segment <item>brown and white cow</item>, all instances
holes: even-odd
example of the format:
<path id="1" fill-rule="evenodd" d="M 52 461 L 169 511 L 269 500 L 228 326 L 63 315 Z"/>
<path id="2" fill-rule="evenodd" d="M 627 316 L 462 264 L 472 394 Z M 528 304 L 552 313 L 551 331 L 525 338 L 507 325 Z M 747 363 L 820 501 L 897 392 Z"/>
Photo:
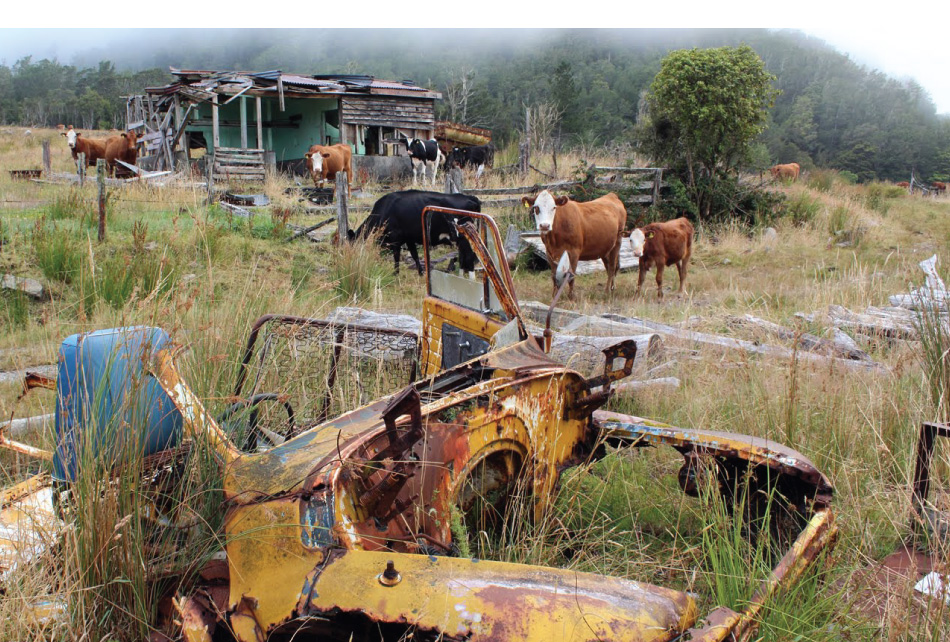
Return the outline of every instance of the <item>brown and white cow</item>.
<path id="1" fill-rule="evenodd" d="M 568 254 L 571 271 L 576 272 L 578 260 L 602 260 L 607 272 L 606 290 L 608 295 L 613 288 L 615 276 L 619 269 L 619 254 L 627 215 L 625 207 L 616 194 L 611 193 L 589 202 L 575 202 L 564 196 L 555 197 L 545 189 L 535 197 L 523 197 L 522 202 L 526 207 L 530 207 L 546 251 L 554 282 L 554 290 L 558 290 L 555 275 L 556 266 L 564 253 Z M 573 279 L 569 287 L 569 297 L 573 299 Z"/>
<path id="2" fill-rule="evenodd" d="M 694 228 L 687 218 L 682 217 L 671 221 L 652 223 L 632 231 L 629 237 L 634 255 L 639 259 L 639 268 L 638 284 L 635 296 L 639 296 L 648 270 L 652 267 L 656 266 L 657 299 L 661 301 L 663 297 L 662 284 L 664 268 L 675 264 L 678 268 L 680 280 L 678 293 L 684 294 L 688 263 L 691 255 L 694 233 Z"/>
<path id="3" fill-rule="evenodd" d="M 87 166 L 91 167 L 95 166 L 98 159 L 105 158 L 106 150 L 106 144 L 109 139 L 102 140 L 90 139 L 82 136 L 81 132 L 75 131 L 71 125 L 66 132 L 61 132 L 61 135 L 65 137 L 71 152 L 73 160 L 78 162 L 79 154 L 85 154 L 85 161 Z"/>
<path id="4" fill-rule="evenodd" d="M 137 152 L 138 134 L 133 130 L 129 130 L 123 134 L 108 139 L 106 143 L 105 154 L 105 158 L 109 174 L 114 176 L 117 171 L 121 174 L 129 170 L 115 161 L 119 160 L 130 165 L 135 165 L 137 158 Z"/>
<path id="5" fill-rule="evenodd" d="M 944 182 L 936 181 L 932 183 L 931 187 L 934 191 L 936 196 L 937 195 L 945 194 L 947 190 L 947 184 Z"/>
<path id="6" fill-rule="evenodd" d="M 331 146 L 313 145 L 305 155 L 308 170 L 316 187 L 320 187 L 328 180 L 335 180 L 338 172 L 345 171 L 347 175 L 348 195 L 351 191 L 350 186 L 353 180 L 352 165 L 352 152 L 350 146 L 346 144 L 336 144 Z"/>
<path id="7" fill-rule="evenodd" d="M 799 163 L 790 163 L 788 164 L 779 164 L 772 166 L 769 170 L 772 176 L 773 180 L 786 180 L 795 181 L 799 178 L 800 168 Z"/>
<path id="8" fill-rule="evenodd" d="M 901 188 L 908 189 L 909 189 L 910 185 L 910 183 L 906 181 L 904 181 L 896 183 L 896 186 Z"/>

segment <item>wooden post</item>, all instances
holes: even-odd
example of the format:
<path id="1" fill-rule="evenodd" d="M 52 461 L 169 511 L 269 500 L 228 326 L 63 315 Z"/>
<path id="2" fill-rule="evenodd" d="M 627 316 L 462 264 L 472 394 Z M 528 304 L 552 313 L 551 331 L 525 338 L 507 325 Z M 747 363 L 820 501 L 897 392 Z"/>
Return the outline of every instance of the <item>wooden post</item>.
<path id="1" fill-rule="evenodd" d="M 521 145 L 519 151 L 519 168 L 522 175 L 526 175 L 530 166 L 531 146 L 531 124 L 530 109 L 526 107 L 525 136 L 524 141 Z"/>
<path id="2" fill-rule="evenodd" d="M 262 100 L 260 96 L 255 97 L 256 117 L 257 139 L 257 149 L 264 149 L 263 138 L 262 106 Z"/>
<path id="3" fill-rule="evenodd" d="M 246 97 L 241 96 L 240 101 L 240 115 L 241 137 L 241 149 L 248 149 L 248 130 Z"/>
<path id="4" fill-rule="evenodd" d="M 213 145 L 216 150 L 220 145 L 220 130 L 218 104 L 218 95 L 214 94 L 212 98 L 212 117 L 213 139 Z"/>
<path id="5" fill-rule="evenodd" d="M 452 167 L 445 175 L 445 193 L 452 194 L 459 193 L 463 193 L 464 186 L 463 173 L 461 169 L 457 167 Z"/>
<path id="6" fill-rule="evenodd" d="M 213 181 L 214 169 L 214 155 L 205 155 L 206 171 L 207 202 L 208 206 L 213 203 L 214 189 Z"/>
<path id="7" fill-rule="evenodd" d="M 656 169 L 653 191 L 653 206 L 660 202 L 660 192 L 662 180 L 663 168 Z"/>
<path id="8" fill-rule="evenodd" d="M 98 241 L 101 242 L 105 241 L 106 231 L 106 188 L 105 184 L 106 172 L 106 161 L 103 159 L 97 159 L 97 164 L 98 206 Z"/>
<path id="9" fill-rule="evenodd" d="M 339 240 L 341 244 L 346 242 L 349 228 L 348 223 L 348 205 L 347 201 L 348 183 L 347 173 L 345 172 L 338 172 L 336 177 L 335 194 L 337 205 L 337 216 Z"/>
<path id="10" fill-rule="evenodd" d="M 47 139 L 42 142 L 42 152 L 44 175 L 45 178 L 49 178 L 51 171 L 51 166 L 50 143 Z"/>
<path id="11" fill-rule="evenodd" d="M 79 183 L 81 189 L 84 185 L 84 181 L 86 173 L 86 157 L 84 152 L 79 152 L 77 160 L 77 171 L 79 178 Z"/>

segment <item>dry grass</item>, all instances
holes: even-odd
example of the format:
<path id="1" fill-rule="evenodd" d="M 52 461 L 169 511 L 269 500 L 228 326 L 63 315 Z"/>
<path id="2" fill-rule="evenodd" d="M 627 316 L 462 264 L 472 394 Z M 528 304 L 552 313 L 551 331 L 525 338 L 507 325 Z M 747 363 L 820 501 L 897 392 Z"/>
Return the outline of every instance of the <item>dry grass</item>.
<path id="1" fill-rule="evenodd" d="M 321 317 L 343 302 L 329 281 L 335 255 L 326 244 L 283 244 L 274 239 L 279 221 L 266 212 L 249 222 L 203 206 L 203 188 L 170 183 L 164 188 L 132 185 L 114 190 L 107 243 L 100 247 L 82 211 L 51 222 L 69 231 L 85 257 L 134 256 L 136 251 L 173 257 L 180 273 L 174 287 L 165 293 L 137 292 L 118 308 L 85 296 L 76 285 L 49 281 L 52 301 L 30 304 L 30 319 L 24 327 L 0 329 L 0 370 L 53 363 L 61 339 L 75 332 L 122 325 L 161 325 L 197 356 L 183 364 L 187 381 L 213 407 L 224 405 L 240 350 L 252 319 L 266 311 Z M 856 594 L 862 589 L 861 571 L 908 536 L 909 488 L 917 425 L 935 414 L 914 346 L 876 342 L 865 346 L 890 372 L 874 374 L 704 350 L 682 356 L 666 375 L 682 379 L 679 390 L 613 401 L 611 407 L 682 425 L 753 434 L 790 445 L 812 459 L 834 482 L 842 537 L 834 555 L 835 581 L 814 589 L 816 604 L 843 585 Z M 613 297 L 604 296 L 604 275 L 578 277 L 575 302 L 563 304 L 583 312 L 610 312 L 674 323 L 690 320 L 690 328 L 752 339 L 753 334 L 726 325 L 727 315 L 750 313 L 787 326 L 796 326 L 795 312 L 811 313 L 835 303 L 855 310 L 887 304 L 887 297 L 923 281 L 917 262 L 946 249 L 950 235 L 950 202 L 906 196 L 874 198 L 871 188 L 829 180 L 818 190 L 803 183 L 775 188 L 811 207 L 808 221 L 777 223 L 775 240 L 735 227 L 708 228 L 697 240 L 685 298 L 670 296 L 661 304 L 649 295 L 633 301 L 636 273 L 621 274 Z M 497 557 L 563 564 L 694 589 L 708 588 L 704 579 L 688 580 L 698 552 L 672 536 L 658 544 L 649 528 L 662 517 L 693 523 L 699 518 L 683 511 L 675 486 L 676 461 L 612 456 L 583 481 L 571 476 L 565 483 L 569 491 L 584 485 L 586 494 L 564 493 L 559 519 L 532 532 L 519 531 L 504 550 L 489 549 Z M 40 277 L 32 242 L 33 227 L 67 188 L 53 185 L 13 182 L 5 172 L 0 177 L 0 207 L 8 240 L 0 251 L 0 272 Z M 777 619 L 765 639 L 921 639 L 946 639 L 948 627 L 912 628 L 899 614 L 915 598 L 907 586 L 885 614 L 858 613 L 848 621 L 821 614 L 832 631 L 787 634 L 790 625 Z M 39 167 L 41 138 L 52 140 L 54 170 L 67 172 L 72 164 L 63 139 L 54 132 L 35 131 L 29 139 L 18 130 L 0 136 L 0 167 Z M 424 282 L 410 269 L 403 269 L 389 287 L 376 289 L 371 297 L 375 310 L 419 314 Z M 23 638 L 22 630 L 37 631 L 23 619 L 22 598 L 40 593 L 48 584 L 42 577 L 22 578 L 0 606 L 0 639 Z M 301 226 L 320 220 L 282 192 L 294 182 L 278 176 L 263 185 L 275 208 Z M 0 384 L 0 417 L 49 412 L 49 398 L 17 400 L 18 387 Z M 550 275 L 519 268 L 514 275 L 520 300 L 550 300 Z M 558 176 L 565 179 L 583 160 L 609 166 L 633 160 L 630 154 L 594 150 L 592 156 L 564 155 L 558 159 Z M 524 222 L 523 210 L 513 207 L 490 211 L 503 231 L 509 222 Z M 367 181 L 353 203 L 371 205 L 386 187 Z M 493 172 L 483 180 L 483 186 L 512 187 L 525 179 Z M 74 620 L 56 639 L 80 639 L 82 627 Z M 87 186 L 80 196 L 92 208 L 93 187 Z M 570 505 L 581 496 L 598 498 L 595 504 Z M 501 151 L 495 165 L 509 163 L 511 152 Z M 554 169 L 549 158 L 535 164 L 547 173 Z M 676 272 L 667 271 L 667 286 L 677 286 Z M 549 180 L 535 173 L 526 182 Z M 788 603 L 784 615 L 801 607 Z M 5 473 L 15 464 L 3 459 Z M 936 470 L 950 471 L 944 460 Z"/>

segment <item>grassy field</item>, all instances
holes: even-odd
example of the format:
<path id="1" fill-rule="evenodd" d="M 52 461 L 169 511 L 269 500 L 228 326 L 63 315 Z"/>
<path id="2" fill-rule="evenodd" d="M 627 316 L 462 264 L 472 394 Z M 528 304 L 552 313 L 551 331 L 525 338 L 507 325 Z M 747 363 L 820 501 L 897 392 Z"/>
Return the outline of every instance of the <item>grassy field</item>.
<path id="1" fill-rule="evenodd" d="M 380 311 L 419 314 L 425 284 L 407 265 L 393 278 L 391 257 L 372 249 L 360 260 L 378 279 L 355 298 L 341 293 L 347 261 L 328 243 L 282 242 L 292 225 L 311 225 L 327 214 L 310 214 L 283 190 L 294 182 L 286 177 L 270 179 L 263 187 L 273 204 L 248 220 L 206 204 L 204 188 L 168 181 L 164 186 L 135 184 L 109 190 L 106 243 L 96 241 L 95 188 L 13 181 L 5 170 L 0 179 L 0 273 L 37 278 L 50 290 L 50 301 L 39 303 L 6 293 L 0 300 L 0 372 L 54 363 L 61 340 L 72 333 L 128 325 L 159 325 L 190 350 L 181 360 L 186 380 L 214 411 L 224 407 L 246 334 L 255 317 L 268 312 L 321 317 L 340 305 L 360 305 Z M 665 374 L 682 380 L 679 389 L 613 400 L 610 407 L 678 425 L 745 433 L 777 440 L 804 453 L 832 479 L 841 533 L 825 576 L 807 578 L 766 613 L 760 634 L 766 640 L 950 640 L 947 608 L 915 595 L 906 581 L 882 591 L 867 570 L 909 537 L 910 489 L 918 425 L 937 416 L 921 365 L 921 350 L 915 343 L 875 341 L 863 346 L 887 371 L 858 373 L 844 368 L 702 350 L 687 353 Z M 604 294 L 605 275 L 578 277 L 576 301 L 560 304 L 585 313 L 615 312 L 751 340 L 763 338 L 728 324 L 728 316 L 749 313 L 786 326 L 826 335 L 829 329 L 797 320 L 794 314 L 820 311 L 835 303 L 859 312 L 924 281 L 916 263 L 936 253 L 941 262 L 950 258 L 950 201 L 910 196 L 888 185 L 851 186 L 829 172 L 814 172 L 796 185 L 772 187 L 785 193 L 793 216 L 776 221 L 774 239 L 761 230 L 724 226 L 699 230 L 685 298 L 671 295 L 657 304 L 651 274 L 642 298 L 635 300 L 636 272 L 620 274 L 613 297 Z M 755 553 L 737 545 L 712 513 L 700 514 L 682 503 L 675 479 L 679 463 L 661 458 L 611 455 L 586 475 L 567 474 L 555 517 L 487 555 L 621 575 L 696 591 L 705 606 L 747 599 L 748 577 L 759 572 Z M 42 139 L 52 142 L 54 171 L 71 171 L 72 163 L 64 140 L 56 131 L 11 129 L 0 132 L 0 168 L 39 168 Z M 19 382 L 0 383 L 0 418 L 53 412 L 53 394 L 35 393 L 21 399 Z M 0 601 L 0 639 L 43 639 L 52 635 L 24 620 L 15 600 Z M 521 300 L 550 301 L 550 275 L 519 264 L 513 277 Z M 687 540 L 657 523 L 695 523 L 720 539 Z M 369 183 L 354 186 L 354 205 L 371 205 L 388 187 Z M 561 172 L 583 160 L 616 166 L 636 159 L 606 155 L 558 159 Z M 504 231 L 509 222 L 527 226 L 523 208 L 489 210 Z M 30 465 L 16 457 L 0 455 L 4 479 L 21 476 Z M 81 617 L 75 614 L 56 639 L 83 639 Z M 942 449 L 935 469 L 950 480 L 947 451 Z M 490 176 L 488 184 L 515 186 L 524 179 Z M 666 271 L 666 286 L 677 288 L 676 270 Z M 365 213 L 350 217 L 354 229 Z"/>

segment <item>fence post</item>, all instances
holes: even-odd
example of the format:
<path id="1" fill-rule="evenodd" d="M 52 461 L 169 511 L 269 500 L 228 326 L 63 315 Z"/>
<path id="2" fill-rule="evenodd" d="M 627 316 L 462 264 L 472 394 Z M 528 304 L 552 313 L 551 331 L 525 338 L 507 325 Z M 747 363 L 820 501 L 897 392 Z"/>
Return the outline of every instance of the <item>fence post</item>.
<path id="1" fill-rule="evenodd" d="M 463 174 L 461 169 L 457 167 L 454 167 L 445 173 L 445 193 L 449 194 L 462 193 L 464 189 L 463 180 Z"/>
<path id="2" fill-rule="evenodd" d="M 81 188 L 84 186 L 84 181 L 86 173 L 86 156 L 84 152 L 80 152 L 78 155 L 77 164 L 77 171 L 79 178 L 79 184 Z"/>
<path id="3" fill-rule="evenodd" d="M 335 195 L 337 206 L 338 238 L 340 244 L 347 242 L 349 228 L 348 221 L 348 205 L 347 201 L 348 181 L 347 173 L 345 171 L 338 172 L 336 176 Z"/>
<path id="4" fill-rule="evenodd" d="M 50 143 L 47 139 L 42 142 L 42 154 L 44 174 L 45 178 L 49 178 L 51 171 Z"/>
<path id="5" fill-rule="evenodd" d="M 104 242 L 106 234 L 106 188 L 105 182 L 106 176 L 106 161 L 98 158 L 96 167 L 97 171 L 98 197 L 98 242 Z"/>
<path id="6" fill-rule="evenodd" d="M 214 177 L 214 156 L 205 155 L 205 160 L 207 196 L 206 202 L 210 206 L 214 201 L 214 183 L 213 185 Z"/>

